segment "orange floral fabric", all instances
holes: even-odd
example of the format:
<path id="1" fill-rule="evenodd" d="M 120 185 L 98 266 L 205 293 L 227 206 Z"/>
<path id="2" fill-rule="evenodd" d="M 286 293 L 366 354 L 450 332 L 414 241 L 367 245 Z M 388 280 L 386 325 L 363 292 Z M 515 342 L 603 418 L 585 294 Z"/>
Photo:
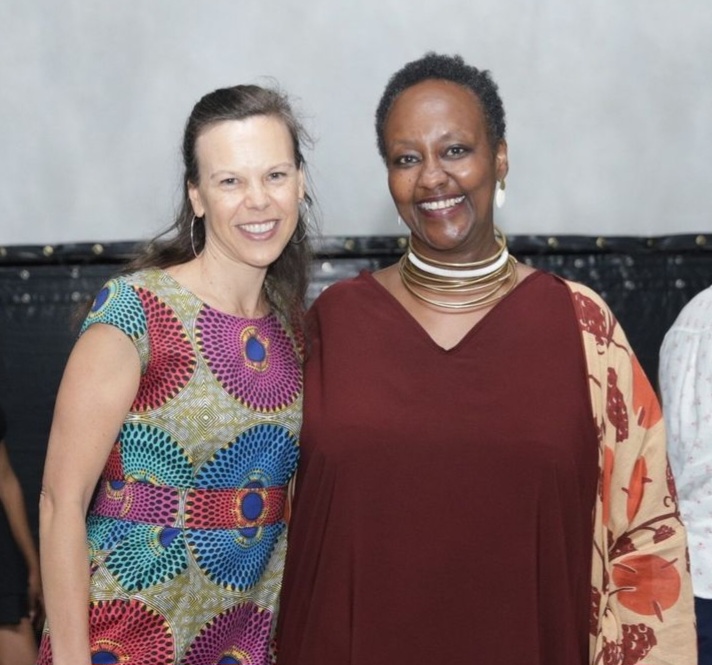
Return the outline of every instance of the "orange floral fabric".
<path id="1" fill-rule="evenodd" d="M 592 566 L 592 598 L 590 652 L 590 665 L 695 665 L 697 661 L 693 603 L 685 531 L 679 516 L 676 492 L 666 453 L 664 424 L 657 398 L 616 319 L 600 297 L 585 286 L 568 282 L 577 315 L 587 362 L 591 401 L 599 442 L 599 486 L 594 513 L 594 540 Z"/>

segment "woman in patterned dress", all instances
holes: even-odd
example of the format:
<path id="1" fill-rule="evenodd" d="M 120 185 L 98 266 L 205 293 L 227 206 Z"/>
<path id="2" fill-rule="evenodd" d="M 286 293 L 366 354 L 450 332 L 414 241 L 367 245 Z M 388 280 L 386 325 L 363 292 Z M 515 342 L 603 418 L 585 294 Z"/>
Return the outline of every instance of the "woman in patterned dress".
<path id="1" fill-rule="evenodd" d="M 617 322 L 601 299 L 588 289 L 518 263 L 508 254 L 505 236 L 494 226 L 494 204 L 502 202 L 509 165 L 503 106 L 493 79 L 457 57 L 430 54 L 401 68 L 387 84 L 376 114 L 377 139 L 397 212 L 410 232 L 410 246 L 399 264 L 331 286 L 314 302 L 309 317 L 301 454 L 285 574 L 278 636 L 280 665 L 410 665 L 414 663 L 512 665 L 694 665 L 693 620 L 685 538 L 666 461 L 663 423 L 655 396 Z"/>
<path id="2" fill-rule="evenodd" d="M 300 324 L 309 258 L 306 240 L 309 204 L 301 145 L 305 136 L 284 95 L 275 90 L 248 85 L 216 90 L 197 102 L 187 122 L 183 139 L 184 199 L 171 236 L 154 240 L 127 273 L 108 282 L 96 298 L 69 359 L 58 395 L 45 466 L 40 508 L 41 554 L 48 620 L 38 663 L 60 665 L 119 663 L 142 665 L 242 663 L 261 665 L 269 661 L 286 545 L 287 486 L 296 468 L 301 412 Z"/>

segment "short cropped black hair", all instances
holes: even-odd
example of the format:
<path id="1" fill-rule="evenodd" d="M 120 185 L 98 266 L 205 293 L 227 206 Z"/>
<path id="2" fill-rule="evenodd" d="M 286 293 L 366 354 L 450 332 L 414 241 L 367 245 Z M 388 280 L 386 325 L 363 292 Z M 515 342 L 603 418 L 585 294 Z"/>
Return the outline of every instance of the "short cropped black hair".
<path id="1" fill-rule="evenodd" d="M 493 150 L 504 139 L 506 126 L 504 109 L 497 85 L 487 70 L 479 70 L 473 66 L 466 64 L 460 55 L 451 56 L 428 52 L 424 56 L 405 65 L 390 78 L 382 95 L 376 111 L 375 122 L 378 149 L 382 158 L 386 160 L 386 152 L 384 134 L 384 126 L 388 115 L 396 98 L 407 89 L 423 81 L 433 79 L 448 80 L 469 89 L 480 101 L 486 121 L 489 141 Z"/>

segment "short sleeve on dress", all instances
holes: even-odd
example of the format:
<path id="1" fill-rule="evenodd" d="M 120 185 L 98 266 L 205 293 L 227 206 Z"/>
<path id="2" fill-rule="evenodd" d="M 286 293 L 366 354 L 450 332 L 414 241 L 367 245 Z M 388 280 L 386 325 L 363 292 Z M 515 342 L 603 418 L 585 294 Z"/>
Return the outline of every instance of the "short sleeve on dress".
<path id="1" fill-rule="evenodd" d="M 148 339 L 148 328 L 146 316 L 142 302 L 135 289 L 125 277 L 118 277 L 110 280 L 104 285 L 97 295 L 88 314 L 81 327 L 80 335 L 93 325 L 99 323 L 110 325 L 118 329 L 131 339 L 139 354 L 142 373 L 146 370 L 150 355 Z"/>

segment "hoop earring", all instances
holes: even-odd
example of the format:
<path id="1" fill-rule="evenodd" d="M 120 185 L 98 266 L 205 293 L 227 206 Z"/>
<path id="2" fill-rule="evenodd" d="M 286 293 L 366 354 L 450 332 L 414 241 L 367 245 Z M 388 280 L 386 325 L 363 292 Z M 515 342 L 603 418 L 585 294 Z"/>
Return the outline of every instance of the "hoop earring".
<path id="1" fill-rule="evenodd" d="M 497 184 L 495 192 L 495 204 L 497 208 L 502 208 L 504 205 L 506 200 L 505 187 L 505 180 L 503 177 Z"/>
<path id="2" fill-rule="evenodd" d="M 302 237 L 298 239 L 294 239 L 297 231 L 295 228 L 295 232 L 290 240 L 291 243 L 296 244 L 301 244 L 306 238 L 308 234 L 308 228 L 311 222 L 311 207 L 308 201 L 302 199 L 299 204 L 299 216 L 302 220 L 304 225 Z"/>
<path id="3" fill-rule="evenodd" d="M 190 226 L 190 238 L 192 250 L 196 259 L 199 255 L 196 249 L 194 234 L 195 223 L 197 218 L 196 215 L 193 215 Z"/>
<path id="4" fill-rule="evenodd" d="M 295 239 L 296 234 L 296 230 L 295 229 L 295 233 L 290 240 L 291 243 L 297 245 L 303 243 L 306 238 L 308 234 L 307 228 L 305 224 L 301 238 L 297 239 Z"/>

